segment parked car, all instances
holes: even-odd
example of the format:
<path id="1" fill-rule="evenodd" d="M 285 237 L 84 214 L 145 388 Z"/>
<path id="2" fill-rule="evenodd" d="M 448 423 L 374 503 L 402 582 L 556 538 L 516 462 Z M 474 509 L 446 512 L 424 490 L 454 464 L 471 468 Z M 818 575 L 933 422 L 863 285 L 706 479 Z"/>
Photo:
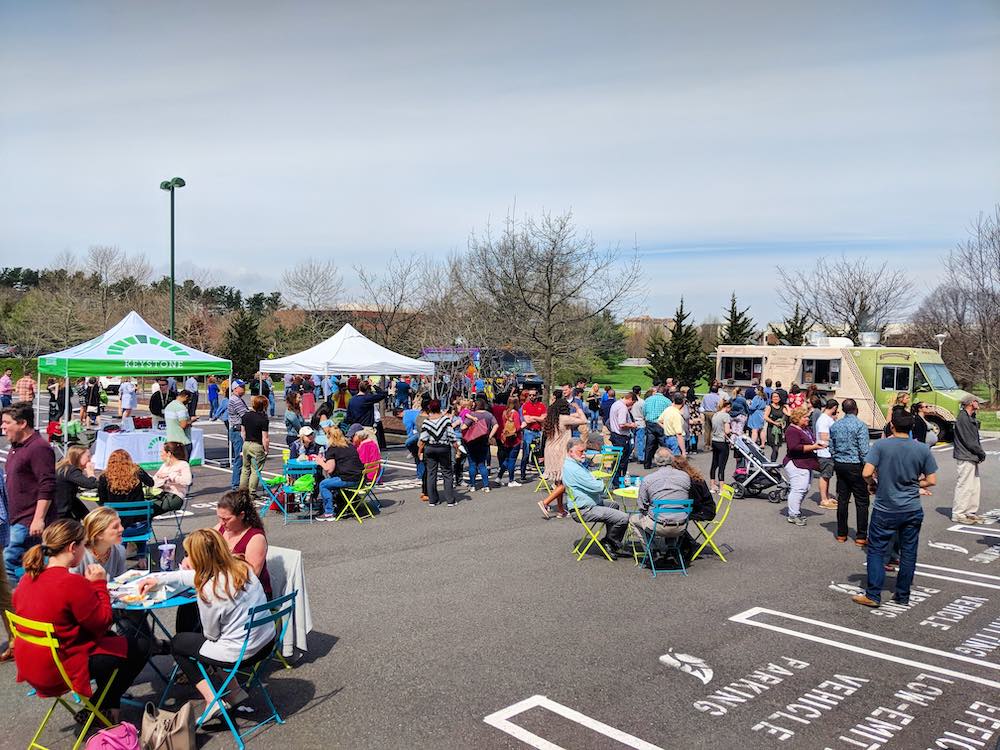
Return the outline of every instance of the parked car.
<path id="1" fill-rule="evenodd" d="M 101 376 L 98 381 L 101 388 L 109 395 L 117 395 L 120 388 L 121 381 L 121 377 L 113 377 Z"/>
<path id="2" fill-rule="evenodd" d="M 18 350 L 16 346 L 11 344 L 0 343 L 0 357 L 13 357 L 17 355 Z"/>

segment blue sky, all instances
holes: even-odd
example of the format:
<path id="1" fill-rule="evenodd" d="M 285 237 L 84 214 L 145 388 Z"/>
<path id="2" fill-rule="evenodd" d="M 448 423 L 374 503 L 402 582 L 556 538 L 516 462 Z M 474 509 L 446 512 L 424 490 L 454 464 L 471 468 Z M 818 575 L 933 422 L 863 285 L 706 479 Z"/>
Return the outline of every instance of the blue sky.
<path id="1" fill-rule="evenodd" d="M 639 246 L 650 294 L 639 312 L 669 314 L 683 292 L 698 319 L 719 313 L 733 287 L 761 320 L 777 317 L 776 264 L 808 266 L 818 255 L 846 253 L 928 269 L 964 236 L 970 219 L 1000 200 L 1000 6 L 996 2 L 770 3 L 268 3 L 0 2 L 0 264 L 39 265 L 66 249 L 82 252 L 91 244 L 116 244 L 166 269 L 168 210 L 158 181 L 180 174 L 189 184 L 178 195 L 178 267 L 211 269 L 216 282 L 269 290 L 284 266 L 309 256 L 333 257 L 348 273 L 354 263 L 382 264 L 395 250 L 444 256 L 516 203 L 518 213 L 570 210 L 602 245 Z M 934 283 L 932 274 L 920 274 L 922 289 Z"/>

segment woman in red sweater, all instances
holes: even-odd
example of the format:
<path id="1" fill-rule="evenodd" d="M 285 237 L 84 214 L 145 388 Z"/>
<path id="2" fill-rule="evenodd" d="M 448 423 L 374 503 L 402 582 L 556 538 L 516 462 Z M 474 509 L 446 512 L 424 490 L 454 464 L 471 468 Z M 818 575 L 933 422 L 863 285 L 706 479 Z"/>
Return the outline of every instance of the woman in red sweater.
<path id="1" fill-rule="evenodd" d="M 85 552 L 83 527 L 77 520 L 63 519 L 47 527 L 42 535 L 42 544 L 30 548 L 23 557 L 25 573 L 13 594 L 14 612 L 22 617 L 53 624 L 60 645 L 59 656 L 75 692 L 90 697 L 96 692 L 91 688 L 91 678 L 96 681 L 99 695 L 116 668 L 118 673 L 105 698 L 102 708 L 112 722 L 118 722 L 121 696 L 144 667 L 146 656 L 136 643 L 126 637 L 110 634 L 112 611 L 104 567 L 95 564 L 87 565 L 83 577 L 68 570 L 81 563 Z M 53 697 L 67 693 L 67 688 L 48 649 L 23 642 L 16 642 L 14 650 L 18 681 L 24 681 L 34 687 L 40 697 Z"/>

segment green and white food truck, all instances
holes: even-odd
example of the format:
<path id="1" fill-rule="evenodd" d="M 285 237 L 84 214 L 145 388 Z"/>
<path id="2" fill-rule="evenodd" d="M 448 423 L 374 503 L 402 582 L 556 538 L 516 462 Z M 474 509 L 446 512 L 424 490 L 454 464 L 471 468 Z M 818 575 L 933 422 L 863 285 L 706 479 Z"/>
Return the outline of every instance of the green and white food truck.
<path id="1" fill-rule="evenodd" d="M 720 345 L 717 350 L 716 377 L 727 386 L 750 386 L 755 379 L 762 385 L 765 380 L 780 381 L 786 390 L 795 382 L 803 389 L 814 383 L 824 396 L 838 399 L 853 398 L 858 404 L 860 417 L 874 432 L 883 430 L 887 406 L 898 392 L 910 392 L 911 402 L 918 401 L 930 404 L 929 420 L 944 440 L 949 438 L 961 401 L 969 393 L 959 388 L 937 351 L 912 347 L 856 346 L 850 339 L 817 337 L 815 346 Z"/>

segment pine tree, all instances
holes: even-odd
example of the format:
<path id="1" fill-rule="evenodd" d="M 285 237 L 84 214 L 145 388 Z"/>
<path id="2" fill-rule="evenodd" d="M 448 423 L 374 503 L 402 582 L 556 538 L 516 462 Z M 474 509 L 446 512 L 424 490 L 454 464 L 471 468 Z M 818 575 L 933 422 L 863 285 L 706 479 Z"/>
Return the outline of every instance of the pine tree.
<path id="1" fill-rule="evenodd" d="M 702 348 L 698 327 L 690 322 L 691 313 L 684 309 L 684 302 L 682 297 L 675 314 L 670 340 L 666 340 L 658 331 L 654 331 L 647 344 L 647 357 L 651 363 L 646 373 L 656 380 L 664 381 L 669 377 L 678 383 L 693 386 L 702 378 L 710 375 L 710 363 Z"/>
<path id="2" fill-rule="evenodd" d="M 264 358 L 266 350 L 260 331 L 260 319 L 241 307 L 234 315 L 226 331 L 222 348 L 222 355 L 232 361 L 234 377 L 248 378 L 258 371 L 260 360 Z"/>
<path id="3" fill-rule="evenodd" d="M 757 337 L 753 320 L 748 314 L 749 307 L 742 310 L 739 309 L 735 293 L 733 291 L 729 308 L 725 311 L 726 316 L 720 332 L 718 343 L 738 345 L 753 344 Z"/>
<path id="4" fill-rule="evenodd" d="M 794 309 L 789 317 L 784 318 L 780 326 L 774 326 L 772 330 L 775 336 L 782 342 L 792 346 L 802 346 L 807 344 L 807 336 L 812 328 L 813 320 L 808 310 L 802 310 L 799 303 L 796 303 Z"/>

